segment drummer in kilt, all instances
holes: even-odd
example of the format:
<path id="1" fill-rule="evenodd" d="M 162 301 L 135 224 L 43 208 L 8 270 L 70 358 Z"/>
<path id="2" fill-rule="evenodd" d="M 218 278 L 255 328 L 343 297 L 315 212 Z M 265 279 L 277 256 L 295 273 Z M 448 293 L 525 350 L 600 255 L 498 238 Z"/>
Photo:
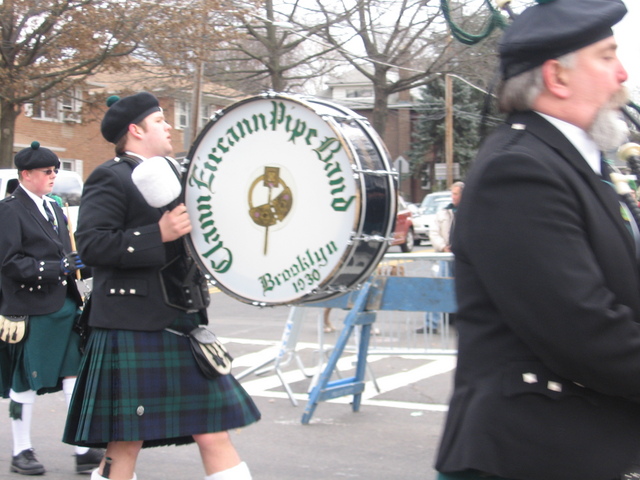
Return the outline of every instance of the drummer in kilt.
<path id="1" fill-rule="evenodd" d="M 207 321 L 206 307 L 194 312 L 166 302 L 160 277 L 169 260 L 186 257 L 182 236 L 192 231 L 185 205 L 160 209 L 149 206 L 131 178 L 133 169 L 148 158 L 172 154 L 170 128 L 156 98 L 149 93 L 143 92 L 120 99 L 114 97 L 102 123 L 102 134 L 106 140 L 116 145 L 116 157 L 99 166 L 89 177 L 85 185 L 80 209 L 77 233 L 78 250 L 93 272 L 94 279 L 89 318 L 90 333 L 63 440 L 71 444 L 96 447 L 106 446 L 106 458 L 91 479 L 135 480 L 135 463 L 142 447 L 198 443 L 207 480 L 250 480 L 251 474 L 232 444 L 227 431 L 253 423 L 260 418 L 260 413 L 250 397 L 230 373 L 210 380 L 200 371 L 193 356 L 188 338 L 175 332 L 186 333 Z"/>
<path id="2" fill-rule="evenodd" d="M 59 206 L 47 196 L 52 190 L 60 162 L 55 153 L 34 141 L 31 146 L 18 152 L 13 160 L 18 171 L 19 185 L 11 195 L 0 201 L 0 217 L 2 221 L 0 232 L 1 271 L 0 278 L 0 375 L 1 396 L 10 398 L 9 410 L 13 437 L 13 454 L 10 467 L 11 472 L 26 475 L 39 475 L 45 473 L 45 467 L 37 460 L 31 441 L 31 430 L 33 405 L 38 395 L 63 390 L 68 404 L 73 392 L 81 356 L 79 350 L 80 338 L 73 330 L 82 302 L 73 275 L 76 270 L 84 266 L 77 253 L 73 252 L 65 217 Z M 102 451 L 80 447 L 75 447 L 76 472 L 89 472 L 98 465 L 103 455 Z M 24 337 L 13 335 L 18 326 L 24 327 Z"/>

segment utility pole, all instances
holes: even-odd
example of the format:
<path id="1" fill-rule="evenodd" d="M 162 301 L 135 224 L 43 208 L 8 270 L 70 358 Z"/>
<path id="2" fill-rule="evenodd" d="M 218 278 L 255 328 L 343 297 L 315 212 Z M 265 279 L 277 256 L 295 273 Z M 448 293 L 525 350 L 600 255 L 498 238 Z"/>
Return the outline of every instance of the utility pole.
<path id="1" fill-rule="evenodd" d="M 453 182 L 453 100 L 452 77 L 446 73 L 445 78 L 445 157 L 447 177 L 447 188 L 450 188 Z"/>
<path id="2" fill-rule="evenodd" d="M 199 7 L 200 16 L 198 42 L 195 51 L 196 55 L 194 59 L 194 77 L 191 104 L 192 106 L 190 118 L 190 124 L 191 128 L 190 133 L 189 144 L 193 144 L 199 132 L 200 120 L 202 116 L 202 96 L 206 49 L 203 44 L 203 39 L 207 38 L 208 25 L 207 6 L 206 0 L 200 0 Z"/>
<path id="3" fill-rule="evenodd" d="M 191 129 L 189 143 L 191 144 L 195 141 L 196 137 L 199 132 L 199 126 L 201 114 L 202 82 L 203 76 L 203 62 L 199 57 L 195 66 L 194 77 L 194 83 L 192 95 L 192 106 L 190 122 L 191 124 Z"/>

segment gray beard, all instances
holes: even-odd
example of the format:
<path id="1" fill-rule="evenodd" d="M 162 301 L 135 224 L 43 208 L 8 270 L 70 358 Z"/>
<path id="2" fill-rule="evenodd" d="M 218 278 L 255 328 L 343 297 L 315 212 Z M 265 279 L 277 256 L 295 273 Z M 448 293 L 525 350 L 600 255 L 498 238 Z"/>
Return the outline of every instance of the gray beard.
<path id="1" fill-rule="evenodd" d="M 617 150 L 621 145 L 627 141 L 629 133 L 628 127 L 621 112 L 608 106 L 600 109 L 588 133 L 602 152 L 611 152 Z"/>

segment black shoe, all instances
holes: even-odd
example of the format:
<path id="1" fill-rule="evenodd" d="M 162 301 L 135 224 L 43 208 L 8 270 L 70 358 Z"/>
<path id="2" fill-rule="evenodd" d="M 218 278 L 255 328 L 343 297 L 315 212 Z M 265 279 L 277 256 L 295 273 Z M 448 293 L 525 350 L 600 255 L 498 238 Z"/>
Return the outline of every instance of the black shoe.
<path id="1" fill-rule="evenodd" d="M 104 449 L 97 449 L 91 448 L 84 454 L 75 454 L 76 464 L 76 473 L 89 473 L 96 468 L 98 468 L 104 456 Z"/>
<path id="2" fill-rule="evenodd" d="M 41 475 L 45 473 L 45 470 L 42 464 L 37 461 L 33 449 L 28 449 L 21 452 L 16 456 L 13 456 L 10 468 L 10 472 L 18 473 L 24 475 Z"/>

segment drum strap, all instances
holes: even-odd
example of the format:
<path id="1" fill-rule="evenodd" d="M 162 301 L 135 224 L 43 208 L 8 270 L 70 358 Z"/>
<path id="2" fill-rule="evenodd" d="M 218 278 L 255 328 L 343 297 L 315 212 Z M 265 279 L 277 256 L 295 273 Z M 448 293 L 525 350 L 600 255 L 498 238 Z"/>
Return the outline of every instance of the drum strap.
<path id="1" fill-rule="evenodd" d="M 134 158 L 126 156 L 122 156 L 120 157 L 116 157 L 116 161 L 123 161 L 131 166 L 132 170 L 136 168 L 141 162 L 141 160 Z M 174 160 L 167 157 L 164 157 L 173 172 L 176 176 L 179 182 L 182 176 L 178 168 L 179 164 Z M 182 202 L 182 195 L 176 199 L 165 207 L 161 208 L 162 211 L 166 211 L 171 210 L 180 203 Z"/>
<path id="2" fill-rule="evenodd" d="M 177 162 L 165 157 L 165 158 L 178 179 L 179 181 L 182 177 L 182 176 L 177 167 Z"/>
<path id="3" fill-rule="evenodd" d="M 169 306 L 189 312 L 195 312 L 205 310 L 210 302 L 210 297 L 207 279 L 200 271 L 193 260 L 185 251 L 183 242 L 176 244 L 166 244 L 167 256 L 173 259 L 160 269 L 159 275 L 164 301 Z M 134 169 L 141 163 L 138 159 L 124 156 L 116 158 L 127 163 Z M 170 159 L 164 157 L 179 180 L 181 176 L 176 163 Z M 160 210 L 171 210 L 182 201 L 180 197 Z"/>
<path id="4" fill-rule="evenodd" d="M 122 161 L 130 165 L 133 171 L 141 162 L 140 160 L 130 157 L 126 156 L 115 157 L 116 162 L 117 161 Z"/>

